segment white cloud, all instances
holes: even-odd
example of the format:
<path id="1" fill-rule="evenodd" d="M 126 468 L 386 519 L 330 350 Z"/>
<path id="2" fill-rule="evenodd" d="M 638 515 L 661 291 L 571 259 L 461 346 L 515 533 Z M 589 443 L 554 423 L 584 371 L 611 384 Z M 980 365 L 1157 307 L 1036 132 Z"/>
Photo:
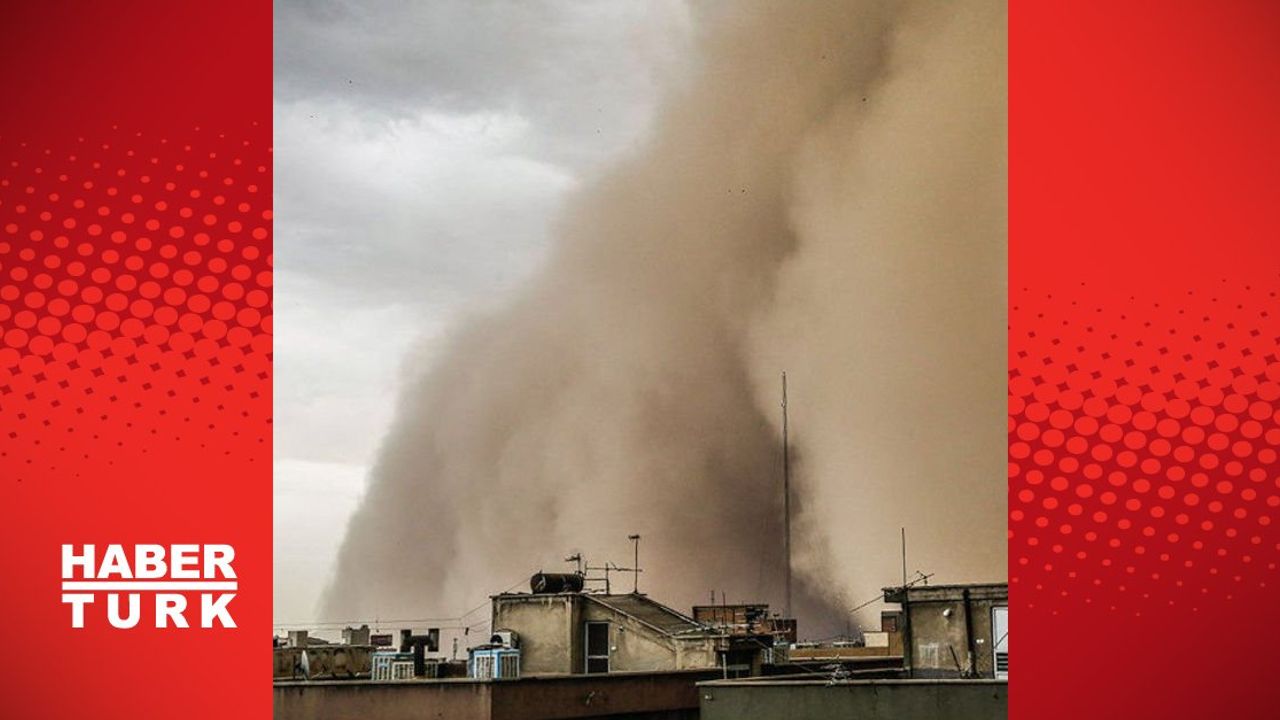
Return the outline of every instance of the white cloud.
<path id="1" fill-rule="evenodd" d="M 348 517 L 357 505 L 363 488 L 366 467 L 358 465 L 277 459 L 275 465 L 273 522 L 275 531 L 274 581 L 278 589 L 305 586 L 327 577 L 332 559 L 341 541 Z M 314 618 L 315 598 L 304 593 L 276 592 L 273 613 L 278 623 L 305 622 Z"/>
<path id="2" fill-rule="evenodd" d="M 318 276 L 344 290 L 351 290 L 350 302 L 415 302 L 490 291 L 524 276 L 537 261 L 546 240 L 548 219 L 574 180 L 568 170 L 518 154 L 522 143 L 528 141 L 529 123 L 517 114 L 448 115 L 424 111 L 411 118 L 393 118 L 335 103 L 304 101 L 277 105 L 277 161 L 281 166 L 276 197 L 280 267 Z"/>

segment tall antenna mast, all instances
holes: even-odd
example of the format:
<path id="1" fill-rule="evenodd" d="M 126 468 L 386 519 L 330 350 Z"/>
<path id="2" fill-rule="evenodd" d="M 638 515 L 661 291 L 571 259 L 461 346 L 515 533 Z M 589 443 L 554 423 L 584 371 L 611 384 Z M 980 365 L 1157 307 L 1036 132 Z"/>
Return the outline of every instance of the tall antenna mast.
<path id="1" fill-rule="evenodd" d="M 903 589 L 907 588 L 907 561 L 906 544 L 905 527 L 901 527 L 901 545 L 902 567 Z"/>
<path id="2" fill-rule="evenodd" d="M 638 553 L 639 543 L 641 536 L 638 534 L 632 534 L 627 537 L 633 542 L 634 547 L 633 568 L 633 594 L 638 594 L 638 577 L 640 572 L 640 568 L 638 560 Z"/>
<path id="3" fill-rule="evenodd" d="M 785 617 L 792 618 L 792 568 L 791 545 L 790 490 L 789 465 L 789 453 L 787 399 L 787 382 L 785 370 L 781 374 L 782 392 L 782 439 L 783 461 L 784 527 L 785 581 Z"/>

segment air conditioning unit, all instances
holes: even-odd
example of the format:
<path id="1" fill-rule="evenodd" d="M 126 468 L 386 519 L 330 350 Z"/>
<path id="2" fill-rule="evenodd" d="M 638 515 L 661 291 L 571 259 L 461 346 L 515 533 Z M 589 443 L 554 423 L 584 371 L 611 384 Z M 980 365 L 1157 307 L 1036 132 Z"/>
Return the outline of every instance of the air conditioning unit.
<path id="1" fill-rule="evenodd" d="M 414 665 L 412 653 L 390 652 L 384 652 L 380 651 L 373 653 L 371 679 L 375 681 L 389 681 L 410 680 L 414 679 Z"/>
<path id="2" fill-rule="evenodd" d="M 520 676 L 520 651 L 503 647 L 482 647 L 471 649 L 468 667 L 468 673 L 471 678 L 478 679 L 512 679 Z"/>

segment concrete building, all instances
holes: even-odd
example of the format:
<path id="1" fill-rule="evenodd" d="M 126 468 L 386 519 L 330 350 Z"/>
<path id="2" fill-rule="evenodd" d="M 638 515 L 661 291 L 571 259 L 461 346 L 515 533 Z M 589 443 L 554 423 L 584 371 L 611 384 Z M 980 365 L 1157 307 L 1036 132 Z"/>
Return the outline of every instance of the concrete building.
<path id="1" fill-rule="evenodd" d="M 522 675 L 601 673 L 649 671 L 653 672 L 716 667 L 722 663 L 718 651 L 727 650 L 727 636 L 641 594 L 605 594 L 577 591 L 534 593 L 507 593 L 491 596 L 493 633 L 511 632 L 518 638 Z"/>
<path id="2" fill-rule="evenodd" d="M 347 627 L 342 630 L 342 643 L 346 645 L 353 645 L 366 646 L 371 645 L 371 631 L 368 625 L 366 624 L 359 627 Z"/>
<path id="3" fill-rule="evenodd" d="M 383 720 L 449 718 L 456 720 L 544 720 L 604 718 L 635 720 L 697 720 L 698 710 L 697 682 L 726 675 L 716 660 L 728 657 L 729 637 L 641 594 L 615 595 L 582 591 L 581 582 L 551 583 L 540 573 L 531 586 L 544 592 L 492 595 L 492 630 L 490 642 L 470 649 L 470 678 L 454 679 L 435 673 L 409 672 L 410 653 L 371 652 L 375 667 L 373 680 L 331 672 L 307 682 L 295 673 L 276 673 L 273 716 L 278 720 L 345 720 L 368 717 Z M 404 634 L 402 651 L 417 637 Z M 334 645 L 348 652 L 358 648 Z"/>
<path id="4" fill-rule="evenodd" d="M 342 629 L 342 643 L 334 643 L 310 637 L 306 630 L 289 631 L 287 642 L 282 643 L 279 638 L 274 638 L 273 677 L 277 679 L 369 679 L 373 671 L 375 655 L 380 648 L 371 643 L 372 635 L 368 624 L 357 628 L 349 627 Z M 440 670 L 438 662 L 428 663 L 425 657 L 426 652 L 438 650 L 438 630 L 432 629 L 425 634 L 415 635 L 412 630 L 401 630 L 400 637 L 401 642 L 399 653 L 409 658 L 412 667 L 411 676 L 422 677 L 428 664 L 436 675 Z"/>
<path id="5" fill-rule="evenodd" d="M 776 637 L 780 642 L 793 643 L 797 641 L 797 626 L 795 618 L 785 618 L 770 614 L 768 604 L 720 604 L 718 605 L 695 605 L 692 609 L 692 618 L 700 624 L 711 627 L 731 635 L 740 636 Z"/>
<path id="6" fill-rule="evenodd" d="M 277 680 L 313 678 L 342 679 L 369 677 L 373 647 L 369 646 L 355 646 L 334 644 L 278 648 L 273 650 L 273 678 Z"/>
<path id="7" fill-rule="evenodd" d="M 884 589 L 884 601 L 901 605 L 900 628 L 905 666 L 911 678 L 1007 678 L 1008 646 L 1008 584 L 1002 583 L 897 587 Z"/>
<path id="8" fill-rule="evenodd" d="M 426 718 L 445 718 L 452 720 L 694 720 L 698 719 L 698 682 L 720 677 L 718 669 L 648 673 L 621 673 L 523 677 L 511 680 L 443 679 L 376 682 L 365 680 L 335 681 L 276 681 L 273 690 L 273 718 L 277 720 L 350 720 L 355 717 L 382 720 L 422 720 Z"/>
<path id="9" fill-rule="evenodd" d="M 788 677 L 709 681 L 699 684 L 700 720 L 829 720 L 833 718 L 855 718 L 859 720 L 1006 720 L 1008 713 L 1008 683 L 1003 681 L 975 679 L 955 680 L 829 680 L 821 677 Z"/>
<path id="10" fill-rule="evenodd" d="M 745 677 L 763 674 L 775 663 L 785 661 L 787 648 L 797 640 L 797 625 L 795 619 L 771 615 L 767 604 L 722 604 L 718 605 L 695 605 L 692 609 L 693 621 L 726 636 L 720 645 L 718 663 L 727 677 Z"/>

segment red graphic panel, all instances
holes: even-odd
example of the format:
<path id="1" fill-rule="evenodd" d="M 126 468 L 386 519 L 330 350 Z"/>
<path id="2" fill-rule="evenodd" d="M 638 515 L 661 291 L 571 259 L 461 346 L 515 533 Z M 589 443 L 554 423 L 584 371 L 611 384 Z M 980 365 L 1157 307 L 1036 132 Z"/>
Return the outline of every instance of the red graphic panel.
<path id="1" fill-rule="evenodd" d="M 1018 634 L 1011 713 L 1015 717 L 1273 717 L 1279 693 L 1270 677 L 1279 632 L 1267 617 L 1280 601 L 1280 487 L 1280 258 L 1275 247 L 1280 189 L 1274 179 L 1280 94 L 1273 80 L 1280 67 L 1280 7 L 1264 2 L 1138 4 L 1094 3 L 1012 5 L 1010 29 L 1009 553 L 1011 590 Z"/>
<path id="2" fill-rule="evenodd" d="M 0 494 L 7 518 L 0 532 L 0 568 L 8 588 L 0 607 L 20 649 L 0 659 L 5 688 L 4 715 L 18 717 L 265 717 L 270 711 L 266 667 L 270 601 L 272 268 L 270 12 L 269 3 L 51 3 L 10 3 L 0 10 L 6 111 L 0 119 Z M 156 629 L 151 595 L 142 594 L 139 626 L 127 630 L 109 627 L 103 596 L 88 608 L 85 629 L 72 629 L 70 607 L 61 603 L 61 545 L 220 543 L 234 546 L 238 589 L 228 608 L 237 628 L 199 628 L 199 593 L 189 593 L 191 629 Z"/>

